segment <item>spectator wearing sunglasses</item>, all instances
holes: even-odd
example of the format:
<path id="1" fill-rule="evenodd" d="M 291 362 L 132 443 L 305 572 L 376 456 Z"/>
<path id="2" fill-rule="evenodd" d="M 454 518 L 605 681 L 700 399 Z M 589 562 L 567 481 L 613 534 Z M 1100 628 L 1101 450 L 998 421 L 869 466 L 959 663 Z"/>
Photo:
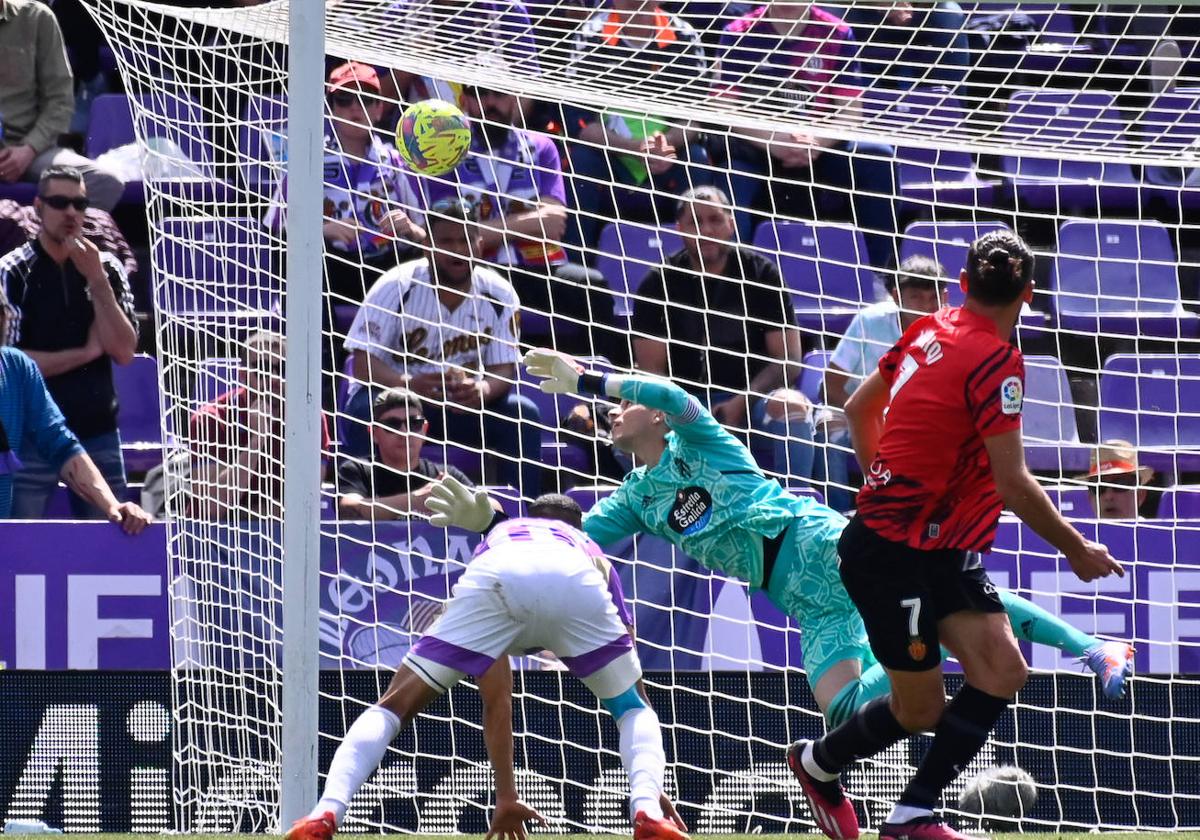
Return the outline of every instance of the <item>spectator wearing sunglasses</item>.
<path id="1" fill-rule="evenodd" d="M 343 518 L 371 520 L 387 520 L 403 518 L 413 513 L 429 514 L 424 504 L 432 483 L 450 475 L 468 487 L 474 483 L 457 468 L 437 463 L 420 455 L 429 427 L 420 398 L 408 388 L 398 387 L 384 391 L 375 399 L 371 432 L 375 457 L 370 461 L 353 458 L 344 459 L 338 469 L 338 509 Z"/>
<path id="2" fill-rule="evenodd" d="M 1129 441 L 1113 439 L 1104 442 L 1092 453 L 1090 470 L 1081 478 L 1089 484 L 1089 498 L 1096 516 L 1101 519 L 1137 519 L 1146 502 L 1149 488 L 1154 476 L 1154 470 L 1147 466 L 1139 466 L 1135 447 Z"/>
<path id="3" fill-rule="evenodd" d="M 377 130 L 385 106 L 378 74 L 372 66 L 350 61 L 329 71 L 326 89 L 328 110 L 323 168 L 325 261 L 329 290 L 335 297 L 333 303 L 359 303 L 377 276 L 412 256 L 412 243 L 423 241 L 422 218 L 410 174 L 394 145 L 382 138 Z M 282 182 L 263 222 L 269 227 L 281 230 L 285 222 L 287 180 Z"/>
<path id="4" fill-rule="evenodd" d="M 118 404 L 113 382 L 112 363 L 127 364 L 133 359 L 138 339 L 133 297 L 124 269 L 113 255 L 102 252 L 83 236 L 83 219 L 90 202 L 81 173 L 74 168 L 51 166 L 41 175 L 34 207 L 43 225 L 38 236 L 0 259 L 0 281 L 15 314 L 0 340 L 26 352 L 39 367 L 50 393 L 64 415 L 68 429 L 76 435 L 117 498 L 121 498 L 127 485 L 117 426 Z M 14 479 L 12 511 L 14 518 L 40 519 L 59 482 L 59 470 L 28 445 L 19 452 L 24 466 Z M 101 518 L 105 513 L 72 491 L 69 502 L 76 518 Z"/>

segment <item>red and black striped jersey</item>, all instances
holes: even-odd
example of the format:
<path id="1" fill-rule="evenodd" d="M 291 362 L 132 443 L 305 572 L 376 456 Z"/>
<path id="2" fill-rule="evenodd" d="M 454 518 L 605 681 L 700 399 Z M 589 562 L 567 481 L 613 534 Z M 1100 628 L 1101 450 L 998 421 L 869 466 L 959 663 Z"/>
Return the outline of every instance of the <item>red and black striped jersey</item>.
<path id="1" fill-rule="evenodd" d="M 892 391 L 879 448 L 857 500 L 858 514 L 866 525 L 882 537 L 920 549 L 953 548 L 980 551 L 990 548 L 1002 508 L 984 441 L 987 437 L 1020 429 L 1024 386 L 1024 367 L 1021 352 L 999 337 L 992 320 L 961 308 L 948 307 L 915 322 L 881 360 L 878 369 Z"/>

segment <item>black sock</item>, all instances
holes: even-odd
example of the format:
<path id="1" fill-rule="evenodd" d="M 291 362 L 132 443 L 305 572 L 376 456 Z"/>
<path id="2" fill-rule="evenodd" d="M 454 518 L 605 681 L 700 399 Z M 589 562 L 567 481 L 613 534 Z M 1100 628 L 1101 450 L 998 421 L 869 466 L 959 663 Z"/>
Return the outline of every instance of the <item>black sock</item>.
<path id="1" fill-rule="evenodd" d="M 993 726 L 1010 703 L 1010 699 L 992 696 L 965 683 L 947 706 L 935 731 L 934 741 L 915 774 L 899 799 L 899 804 L 932 810 L 944 789 L 974 758 L 985 743 Z"/>
<path id="2" fill-rule="evenodd" d="M 813 757 L 817 765 L 829 773 L 837 773 L 855 761 L 877 754 L 910 734 L 899 723 L 890 709 L 889 697 L 883 696 L 875 699 L 860 708 L 842 724 L 814 743 Z"/>

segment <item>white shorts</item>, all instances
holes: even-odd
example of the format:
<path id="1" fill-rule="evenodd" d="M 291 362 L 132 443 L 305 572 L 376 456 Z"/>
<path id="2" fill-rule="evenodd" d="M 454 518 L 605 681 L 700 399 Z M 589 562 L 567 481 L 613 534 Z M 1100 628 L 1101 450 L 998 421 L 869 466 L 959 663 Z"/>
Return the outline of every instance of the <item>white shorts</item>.
<path id="1" fill-rule="evenodd" d="M 602 698 L 616 696 L 635 683 L 641 674 L 633 642 L 616 609 L 603 574 L 583 551 L 505 542 L 472 560 L 456 585 L 443 614 L 406 655 L 403 663 L 433 688 L 444 691 L 467 674 L 478 677 L 500 656 L 550 650 L 577 676 Z"/>

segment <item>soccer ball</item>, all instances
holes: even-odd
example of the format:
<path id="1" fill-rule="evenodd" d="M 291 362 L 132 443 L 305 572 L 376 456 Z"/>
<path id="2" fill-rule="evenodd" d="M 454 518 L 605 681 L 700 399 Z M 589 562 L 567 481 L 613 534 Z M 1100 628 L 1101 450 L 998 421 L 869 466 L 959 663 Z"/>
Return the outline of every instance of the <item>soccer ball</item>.
<path id="1" fill-rule="evenodd" d="M 958 800 L 958 809 L 964 813 L 975 817 L 985 831 L 1019 831 L 1019 820 L 1030 813 L 1037 800 L 1036 783 L 1029 773 L 1015 766 L 988 767 L 967 783 Z"/>
<path id="2" fill-rule="evenodd" d="M 410 105 L 402 115 L 396 130 L 396 144 L 402 157 L 414 171 L 431 176 L 443 175 L 458 166 L 468 153 L 471 141 L 471 130 L 467 118 L 457 106 L 443 100 L 429 99 Z"/>

